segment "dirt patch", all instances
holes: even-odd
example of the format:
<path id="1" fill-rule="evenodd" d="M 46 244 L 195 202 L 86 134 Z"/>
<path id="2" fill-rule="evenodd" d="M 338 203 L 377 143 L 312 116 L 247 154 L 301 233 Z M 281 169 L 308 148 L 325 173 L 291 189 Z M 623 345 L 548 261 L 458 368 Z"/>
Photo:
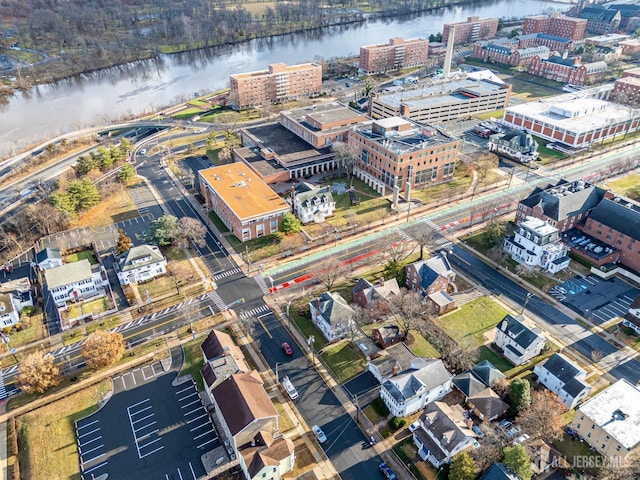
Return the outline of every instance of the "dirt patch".
<path id="1" fill-rule="evenodd" d="M 312 468 L 317 463 L 313 455 L 303 438 L 294 439 L 295 457 L 295 464 L 294 469 L 291 473 L 286 475 L 285 478 L 297 478 Z"/>

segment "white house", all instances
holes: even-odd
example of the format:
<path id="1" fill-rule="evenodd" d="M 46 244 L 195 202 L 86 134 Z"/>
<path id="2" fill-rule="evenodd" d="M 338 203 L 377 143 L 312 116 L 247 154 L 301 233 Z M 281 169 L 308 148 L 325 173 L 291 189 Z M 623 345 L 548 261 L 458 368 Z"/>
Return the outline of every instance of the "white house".
<path id="1" fill-rule="evenodd" d="M 336 205 L 332 195 L 330 186 L 317 187 L 302 181 L 292 189 L 293 211 L 297 218 L 304 224 L 311 222 L 321 223 L 325 221 L 325 218 L 333 215 Z"/>
<path id="2" fill-rule="evenodd" d="M 0 327 L 4 328 L 9 327 L 18 323 L 20 318 L 18 310 L 14 307 L 12 299 L 10 294 L 2 293 L 0 296 Z"/>
<path id="3" fill-rule="evenodd" d="M 440 359 L 431 359 L 415 358 L 408 369 L 391 377 L 382 384 L 380 396 L 389 410 L 394 416 L 401 417 L 409 415 L 423 408 L 428 404 L 440 399 L 450 392 L 452 387 L 452 376 Z"/>
<path id="4" fill-rule="evenodd" d="M 640 295 L 638 295 L 629 306 L 629 312 L 625 316 L 622 322 L 623 326 L 627 327 L 633 330 L 637 334 L 635 335 L 640 335 Z"/>
<path id="5" fill-rule="evenodd" d="M 512 257 L 517 262 L 531 269 L 538 267 L 551 273 L 555 273 L 568 267 L 570 259 L 567 255 L 568 249 L 559 238 L 558 229 L 542 220 L 526 216 L 526 220 L 520 223 L 519 228 L 512 237 L 504 238 L 504 248 Z"/>
<path id="6" fill-rule="evenodd" d="M 544 362 L 534 365 L 534 372 L 537 377 L 537 381 L 553 392 L 557 394 L 560 399 L 569 409 L 573 409 L 577 404 L 588 396 L 591 390 L 591 386 L 585 381 L 586 375 L 585 371 L 560 353 L 556 353 Z"/>
<path id="7" fill-rule="evenodd" d="M 517 318 L 510 315 L 507 315 L 497 324 L 494 344 L 501 349 L 504 355 L 509 361 L 515 365 L 520 365 L 528 361 L 541 353 L 545 344 L 545 339 L 538 328 L 532 329 L 524 324 L 522 316 Z"/>
<path id="8" fill-rule="evenodd" d="M 44 270 L 60 266 L 64 263 L 63 262 L 60 248 L 44 248 L 36 254 L 35 262 L 41 270 Z"/>
<path id="9" fill-rule="evenodd" d="M 109 283 L 106 273 L 100 265 L 91 265 L 88 259 L 83 259 L 75 262 L 44 270 L 44 276 L 45 284 L 57 307 L 64 307 L 67 301 L 79 301 L 94 297 L 104 296 L 106 293 L 103 287 Z"/>
<path id="10" fill-rule="evenodd" d="M 140 245 L 131 248 L 120 256 L 117 263 L 115 264 L 119 281 L 121 285 L 127 285 L 133 283 L 139 283 L 150 280 L 167 272 L 167 263 L 165 258 L 158 247 L 154 245 Z"/>
<path id="11" fill-rule="evenodd" d="M 309 303 L 310 307 L 311 318 L 313 322 L 321 331 L 325 337 L 330 342 L 346 336 L 350 330 L 352 326 L 354 311 L 339 293 L 325 292 L 318 298 L 313 300 Z"/>
<path id="12" fill-rule="evenodd" d="M 413 440 L 418 450 L 418 455 L 424 460 L 428 461 L 437 468 L 449 463 L 455 455 L 471 446 L 477 435 L 471 430 L 468 419 L 464 417 L 463 410 L 460 405 L 450 406 L 442 402 L 433 402 L 426 406 L 425 411 L 420 418 L 420 427 L 413 432 Z"/>
<path id="13" fill-rule="evenodd" d="M 31 286 L 28 278 L 22 278 L 0 284 L 0 328 L 10 327 L 20 322 L 20 314 L 23 308 L 27 306 L 33 306 L 33 300 L 31 294 Z"/>

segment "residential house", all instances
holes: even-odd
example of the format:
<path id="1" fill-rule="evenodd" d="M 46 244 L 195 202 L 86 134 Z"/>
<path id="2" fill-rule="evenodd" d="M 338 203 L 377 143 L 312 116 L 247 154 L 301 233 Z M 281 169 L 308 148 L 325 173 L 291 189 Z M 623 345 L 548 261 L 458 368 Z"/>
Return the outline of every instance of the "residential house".
<path id="1" fill-rule="evenodd" d="M 45 248 L 36 253 L 35 262 L 38 266 L 40 270 L 44 270 L 60 266 L 64 263 L 62 258 L 61 251 L 59 248 Z"/>
<path id="2" fill-rule="evenodd" d="M 333 216 L 336 205 L 331 192 L 331 186 L 317 187 L 305 182 L 301 182 L 294 187 L 292 187 L 291 196 L 293 212 L 300 221 L 304 224 L 311 222 L 320 223 L 324 222 L 327 217 Z"/>
<path id="3" fill-rule="evenodd" d="M 201 349 L 203 353 L 204 364 L 201 370 L 201 374 L 204 381 L 205 390 L 209 397 L 212 397 L 212 389 L 220 383 L 226 378 L 231 375 L 250 371 L 243 354 L 239 347 L 235 344 L 229 335 L 223 332 L 216 330 L 212 330 L 201 345 Z"/>
<path id="4" fill-rule="evenodd" d="M 372 373 L 379 383 L 382 384 L 395 375 L 413 368 L 418 368 L 415 362 L 421 359 L 411 352 L 407 346 L 403 343 L 398 343 L 387 348 L 374 358 L 367 363 L 366 370 Z"/>
<path id="5" fill-rule="evenodd" d="M 312 321 L 320 330 L 325 338 L 330 342 L 345 337 L 349 332 L 352 327 L 354 311 L 339 293 L 325 292 L 309 303 Z"/>
<path id="6" fill-rule="evenodd" d="M 492 421 L 504 415 L 509 408 L 508 404 L 504 402 L 494 390 L 490 388 L 486 388 L 479 392 L 475 393 L 467 399 L 467 404 L 477 417 L 482 421 Z"/>
<path id="7" fill-rule="evenodd" d="M 120 255 L 117 262 L 114 265 L 116 269 L 118 278 L 121 285 L 128 285 L 134 283 L 140 283 L 151 280 L 156 277 L 166 274 L 167 270 L 167 263 L 158 246 L 145 244 L 132 247 L 128 250 Z"/>
<path id="8" fill-rule="evenodd" d="M 280 480 L 282 476 L 292 471 L 295 464 L 295 452 L 293 442 L 289 439 L 281 436 L 276 439 L 267 432 L 260 431 L 249 444 L 240 449 L 240 453 L 242 460 L 241 465 L 248 480 Z"/>
<path id="9" fill-rule="evenodd" d="M 523 163 L 529 163 L 538 159 L 538 144 L 533 138 L 531 134 L 523 130 L 512 130 L 506 133 L 498 133 L 490 136 L 487 146 L 490 151 Z"/>
<path id="10" fill-rule="evenodd" d="M 541 353 L 544 347 L 546 341 L 538 328 L 531 329 L 523 323 L 523 316 L 514 317 L 508 314 L 498 323 L 494 340 L 495 345 L 502 350 L 504 356 L 514 365 L 520 365 L 530 360 Z"/>
<path id="11" fill-rule="evenodd" d="M 374 285 L 364 278 L 360 278 L 356 283 L 352 289 L 353 298 L 353 302 L 363 308 L 373 308 L 380 303 L 384 304 L 392 297 L 400 294 L 400 288 L 395 277 L 386 281 L 382 276 Z"/>
<path id="12" fill-rule="evenodd" d="M 33 299 L 31 293 L 31 285 L 28 278 L 23 278 L 0 283 L 0 328 L 10 327 L 20 322 L 20 314 L 23 308 L 27 306 L 33 306 Z"/>
<path id="13" fill-rule="evenodd" d="M 498 369 L 488 360 L 485 360 L 473 366 L 470 371 L 475 377 L 481 381 L 488 387 L 493 387 L 495 383 L 505 378 L 505 375 Z"/>
<path id="14" fill-rule="evenodd" d="M 522 480 L 520 476 L 515 473 L 510 469 L 501 463 L 495 463 L 486 470 L 480 478 L 480 480 Z"/>
<path id="15" fill-rule="evenodd" d="M 109 283 L 106 273 L 102 267 L 98 264 L 92 266 L 87 258 L 78 261 L 51 268 L 44 270 L 44 283 L 43 288 L 46 288 L 55 303 L 57 307 L 63 307 L 69 301 L 81 301 L 89 298 L 103 296 L 107 294 L 103 287 Z"/>
<path id="16" fill-rule="evenodd" d="M 625 379 L 621 379 L 579 406 L 571 425 L 574 431 L 583 438 L 586 443 L 616 465 L 621 465 L 629 454 L 638 452 L 640 445 L 640 390 Z"/>
<path id="17" fill-rule="evenodd" d="M 445 252 L 441 252 L 436 255 L 427 259 L 418 261 L 411 264 L 406 267 L 406 285 L 409 289 L 417 292 L 430 299 L 438 292 L 442 292 L 446 293 L 450 284 L 455 281 L 455 274 L 448 260 Z M 437 306 L 432 300 L 431 304 Z"/>
<path id="18" fill-rule="evenodd" d="M 397 325 L 385 325 L 378 328 L 372 329 L 372 336 L 375 342 L 384 349 L 396 344 L 404 340 L 402 333 Z"/>
<path id="19" fill-rule="evenodd" d="M 534 217 L 544 221 L 556 228 L 562 233 L 583 223 L 591 212 L 605 196 L 605 190 L 593 184 L 580 180 L 579 181 L 569 182 L 562 181 L 556 185 L 543 189 L 536 189 L 526 198 L 520 201 L 516 213 L 515 221 L 518 225 L 529 217 Z"/>
<path id="20" fill-rule="evenodd" d="M 568 267 L 570 260 L 567 246 L 560 240 L 557 228 L 537 218 L 530 217 L 519 224 L 519 229 L 511 236 L 504 239 L 504 250 L 508 252 L 515 261 L 530 269 L 540 268 L 553 274 Z"/>
<path id="21" fill-rule="evenodd" d="M 492 387 L 497 382 L 505 378 L 505 375 L 490 362 L 487 359 L 473 366 L 468 372 L 465 372 L 455 376 L 452 381 L 454 386 L 464 394 L 466 399 L 485 390 L 488 387 Z"/>
<path id="22" fill-rule="evenodd" d="M 427 405 L 424 412 L 420 418 L 420 427 L 413 432 L 413 440 L 418 450 L 418 454 L 422 459 L 430 462 L 434 467 L 439 468 L 444 465 L 450 463 L 454 456 L 472 445 L 476 435 L 471 429 L 470 421 L 464 417 L 462 407 L 458 405 L 450 406 L 442 402 L 434 402 Z"/>
<path id="23" fill-rule="evenodd" d="M 629 307 L 629 312 L 625 316 L 622 322 L 622 325 L 633 330 L 635 334 L 640 336 L 640 295 L 638 295 L 632 302 Z"/>
<path id="24" fill-rule="evenodd" d="M 427 359 L 417 358 L 412 363 L 410 368 L 391 377 L 382 384 L 380 395 L 392 415 L 399 417 L 407 416 L 423 408 L 430 403 L 440 399 L 451 391 L 451 375 L 440 359 Z"/>
<path id="25" fill-rule="evenodd" d="M 591 391 L 591 386 L 585 381 L 586 377 L 586 372 L 580 367 L 566 358 L 565 356 L 559 353 L 556 353 L 545 361 L 534 366 L 534 372 L 537 377 L 537 381 L 553 392 L 557 394 L 561 401 L 566 405 L 568 409 L 573 409 L 584 399 L 588 396 Z"/>

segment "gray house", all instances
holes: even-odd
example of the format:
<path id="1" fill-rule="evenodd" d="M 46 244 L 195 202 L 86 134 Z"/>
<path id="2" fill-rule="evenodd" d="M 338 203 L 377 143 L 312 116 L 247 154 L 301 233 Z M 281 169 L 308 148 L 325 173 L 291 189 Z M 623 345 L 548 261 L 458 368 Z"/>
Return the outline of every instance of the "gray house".
<path id="1" fill-rule="evenodd" d="M 324 292 L 320 297 L 309 302 L 312 321 L 321 331 L 325 337 L 330 342 L 344 337 L 348 334 L 352 326 L 354 311 L 339 293 Z"/>

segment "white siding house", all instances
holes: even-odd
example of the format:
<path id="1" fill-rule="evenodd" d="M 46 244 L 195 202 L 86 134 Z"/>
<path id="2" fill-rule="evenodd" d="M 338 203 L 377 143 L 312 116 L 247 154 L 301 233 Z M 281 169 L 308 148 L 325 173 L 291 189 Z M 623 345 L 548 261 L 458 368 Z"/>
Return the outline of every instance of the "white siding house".
<path id="1" fill-rule="evenodd" d="M 557 394 L 561 401 L 570 409 L 576 408 L 577 404 L 587 397 L 591 391 L 591 387 L 585 380 L 586 376 L 586 372 L 581 368 L 561 354 L 556 353 L 547 360 L 534 366 L 534 372 L 537 377 L 537 381 L 553 392 Z"/>
<path id="2" fill-rule="evenodd" d="M 116 265 L 118 278 L 121 285 L 127 285 L 133 283 L 139 283 L 150 280 L 167 272 L 167 263 L 159 248 L 154 245 L 140 245 L 131 248 L 120 256 Z"/>
<path id="3" fill-rule="evenodd" d="M 85 300 L 93 297 L 104 296 L 106 293 L 102 287 L 108 284 L 108 279 L 106 273 L 99 265 L 92 266 L 88 259 L 83 259 L 76 262 L 66 264 L 45 270 L 44 273 L 45 284 L 57 307 L 64 307 L 67 301 L 76 301 Z"/>
<path id="4" fill-rule="evenodd" d="M 330 186 L 316 187 L 307 183 L 299 183 L 292 192 L 293 198 L 293 211 L 297 218 L 304 224 L 311 222 L 321 223 L 324 222 L 326 217 L 333 216 L 336 204 L 332 195 Z"/>
<path id="5" fill-rule="evenodd" d="M 324 292 L 320 297 L 310 302 L 310 310 L 313 323 L 318 327 L 329 342 L 345 337 L 349 332 L 353 322 L 354 311 L 339 293 Z"/>
<path id="6" fill-rule="evenodd" d="M 551 273 L 555 273 L 568 267 L 570 259 L 567 255 L 568 249 L 559 238 L 557 228 L 537 218 L 527 217 L 526 221 L 521 222 L 519 228 L 512 237 L 505 238 L 504 248 L 512 257 L 517 262 L 529 268 L 534 268 L 538 267 Z"/>
<path id="7" fill-rule="evenodd" d="M 521 316 L 517 318 L 510 315 L 508 315 L 497 325 L 494 344 L 502 350 L 504 355 L 509 361 L 515 365 L 520 365 L 528 361 L 541 353 L 544 347 L 546 341 L 538 329 L 531 329 L 524 324 Z"/>

